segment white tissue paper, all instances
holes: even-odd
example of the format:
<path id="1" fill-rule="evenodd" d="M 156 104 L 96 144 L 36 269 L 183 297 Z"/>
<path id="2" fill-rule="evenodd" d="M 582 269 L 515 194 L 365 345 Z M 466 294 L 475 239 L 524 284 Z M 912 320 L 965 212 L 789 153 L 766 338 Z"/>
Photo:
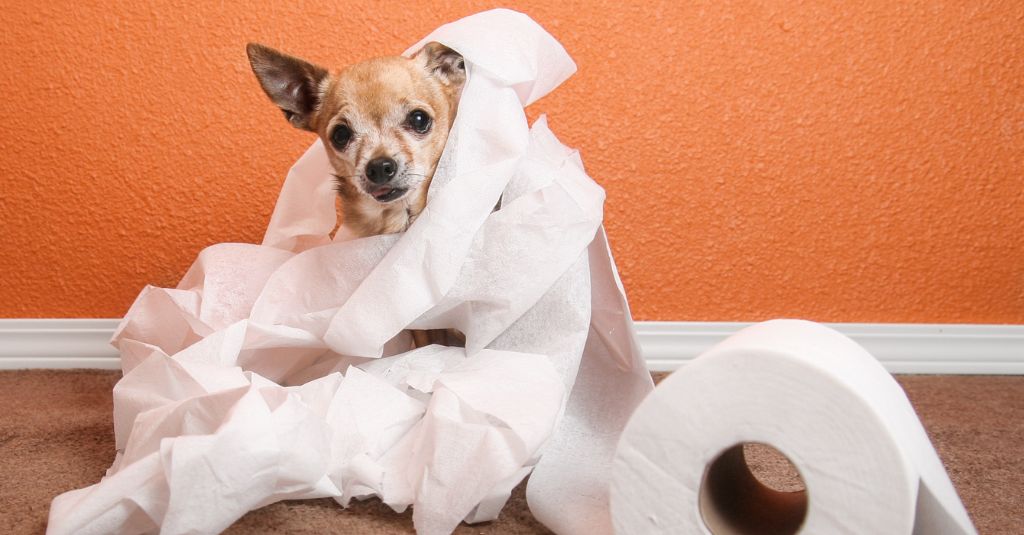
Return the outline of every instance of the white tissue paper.
<path id="1" fill-rule="evenodd" d="M 375 495 L 399 512 L 411 505 L 416 530 L 423 534 L 449 533 L 463 520 L 474 522 L 496 518 L 514 486 L 533 470 L 527 496 L 535 517 L 559 533 L 610 533 L 608 474 L 617 437 L 631 412 L 653 385 L 638 350 L 630 317 L 601 224 L 604 193 L 585 173 L 578 154 L 559 143 L 542 118 L 529 128 L 522 108 L 549 93 L 576 70 L 562 46 L 526 15 L 495 9 L 441 27 L 407 51 L 409 55 L 431 40 L 442 43 L 464 55 L 468 75 L 457 117 L 431 187 L 426 208 L 406 233 L 345 241 L 343 228 L 331 239 L 336 220 L 330 167 L 322 144 L 315 142 L 289 172 L 262 244 L 217 244 L 202 251 L 177 288 L 144 288 L 111 341 L 121 352 L 124 376 L 114 388 L 116 459 L 100 483 L 55 497 L 50 510 L 48 533 L 213 533 L 224 529 L 248 511 L 280 500 L 334 497 L 340 504 Z M 467 336 L 466 349 L 431 346 L 411 351 L 407 329 L 457 328 Z"/>
<path id="2" fill-rule="evenodd" d="M 852 340 L 826 327 L 805 321 L 777 320 L 751 326 L 717 345 L 663 381 L 637 409 L 623 432 L 613 465 L 611 503 L 616 534 L 737 533 L 877 534 L 964 535 L 976 532 L 936 452 L 901 387 L 870 354 Z M 805 494 L 767 492 L 752 476 L 737 445 L 757 442 L 772 446 L 790 459 L 804 481 Z"/>

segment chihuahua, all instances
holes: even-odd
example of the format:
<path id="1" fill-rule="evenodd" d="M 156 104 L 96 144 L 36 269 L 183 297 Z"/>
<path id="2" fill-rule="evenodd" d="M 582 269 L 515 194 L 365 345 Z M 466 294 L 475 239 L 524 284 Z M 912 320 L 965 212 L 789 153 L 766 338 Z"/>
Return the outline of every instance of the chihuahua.
<path id="1" fill-rule="evenodd" d="M 426 204 L 427 191 L 453 123 L 466 76 L 464 60 L 458 53 L 436 42 L 430 42 L 411 58 L 396 56 L 371 59 L 332 73 L 321 67 L 262 45 L 251 43 L 246 47 L 251 66 L 264 91 L 294 127 L 317 133 L 322 140 L 335 173 L 337 192 L 342 199 L 343 225 L 352 236 L 361 237 L 401 232 L 409 227 Z M 438 343 L 449 345 L 464 345 L 466 337 L 453 328 L 425 331 L 411 330 L 415 347 Z"/>
<path id="2" fill-rule="evenodd" d="M 425 206 L 428 188 L 451 129 L 466 76 L 463 57 L 440 43 L 430 42 L 411 58 L 396 56 L 370 59 L 332 73 L 321 67 L 262 45 L 250 43 L 247 50 L 252 69 L 266 94 L 283 112 L 287 120 L 295 127 L 315 132 L 322 140 L 335 173 L 337 191 L 342 200 L 343 223 L 346 229 L 356 237 L 402 232 L 408 228 Z"/>

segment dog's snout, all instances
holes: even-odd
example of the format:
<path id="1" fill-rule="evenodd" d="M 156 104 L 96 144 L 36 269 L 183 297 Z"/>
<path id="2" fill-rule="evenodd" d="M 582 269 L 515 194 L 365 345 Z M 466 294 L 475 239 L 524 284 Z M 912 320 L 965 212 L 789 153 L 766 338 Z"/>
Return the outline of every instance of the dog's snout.
<path id="1" fill-rule="evenodd" d="M 398 164 L 394 159 L 387 157 L 377 157 L 366 164 L 366 174 L 368 179 L 375 184 L 384 184 L 393 178 L 397 174 Z"/>

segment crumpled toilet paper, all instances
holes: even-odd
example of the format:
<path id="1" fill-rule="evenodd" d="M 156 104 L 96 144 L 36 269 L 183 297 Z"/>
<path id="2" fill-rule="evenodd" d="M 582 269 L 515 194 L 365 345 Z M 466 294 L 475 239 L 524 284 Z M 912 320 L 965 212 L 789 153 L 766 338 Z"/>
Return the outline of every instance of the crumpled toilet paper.
<path id="1" fill-rule="evenodd" d="M 522 108 L 549 93 L 576 70 L 561 44 L 528 17 L 508 10 L 492 10 L 442 26 L 407 51 L 412 54 L 427 42 L 438 41 L 464 55 L 468 75 L 457 117 L 429 191 L 427 207 L 406 233 L 350 240 L 337 226 L 330 164 L 319 141 L 289 171 L 262 244 L 217 244 L 203 250 L 176 288 L 144 288 L 111 341 L 121 353 L 124 376 L 113 389 L 116 459 L 100 483 L 57 496 L 51 506 L 48 533 L 211 533 L 223 530 L 247 511 L 281 500 L 334 497 L 340 504 L 375 495 L 399 512 L 411 505 L 418 533 L 449 533 L 461 522 L 495 519 L 515 485 L 532 472 L 527 497 L 535 517 L 558 533 L 611 533 L 607 480 L 616 439 L 632 410 L 652 388 L 601 223 L 604 193 L 586 174 L 578 154 L 559 143 L 543 118 L 529 128 Z M 410 351 L 409 329 L 457 328 L 467 336 L 466 349 L 430 346 Z"/>

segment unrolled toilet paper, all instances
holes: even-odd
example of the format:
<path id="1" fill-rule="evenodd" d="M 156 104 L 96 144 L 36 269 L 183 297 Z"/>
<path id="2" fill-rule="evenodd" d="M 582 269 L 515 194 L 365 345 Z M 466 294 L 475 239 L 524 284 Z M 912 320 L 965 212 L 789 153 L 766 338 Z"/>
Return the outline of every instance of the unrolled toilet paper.
<path id="1" fill-rule="evenodd" d="M 356 239 L 337 223 L 332 171 L 324 145 L 317 140 L 289 172 L 262 244 L 214 244 L 204 250 L 176 288 L 145 287 L 114 335 L 125 375 L 114 388 L 115 463 L 97 484 L 55 497 L 46 529 L 52 534 L 162 533 L 169 534 L 219 533 L 248 511 L 281 500 L 332 497 L 342 505 L 374 495 L 398 512 L 412 506 L 413 524 L 420 535 L 450 534 L 461 523 L 495 519 L 514 487 L 533 471 L 527 493 L 533 516 L 560 534 L 609 534 L 608 476 L 618 434 L 632 411 L 653 386 L 637 344 L 627 304 L 602 226 L 604 191 L 585 173 L 580 155 L 560 142 L 542 117 L 529 127 L 523 108 L 548 93 L 575 72 L 575 64 L 557 40 L 527 16 L 499 8 L 441 26 L 407 51 L 409 55 L 435 40 L 463 54 L 467 75 L 457 116 L 429 190 L 427 207 L 405 233 Z M 466 348 L 411 348 L 407 329 L 452 328 L 466 334 Z"/>
<path id="2" fill-rule="evenodd" d="M 665 380 L 637 409 L 620 438 L 612 470 L 611 504 L 614 529 L 619 534 L 686 533 L 931 534 L 967 534 L 976 532 L 921 424 L 901 387 L 869 353 L 846 337 L 823 326 L 805 321 L 777 320 L 754 325 L 729 338 Z M 774 492 L 756 481 L 743 461 L 743 443 L 766 443 L 783 453 L 797 469 L 807 489 L 801 493 Z"/>

